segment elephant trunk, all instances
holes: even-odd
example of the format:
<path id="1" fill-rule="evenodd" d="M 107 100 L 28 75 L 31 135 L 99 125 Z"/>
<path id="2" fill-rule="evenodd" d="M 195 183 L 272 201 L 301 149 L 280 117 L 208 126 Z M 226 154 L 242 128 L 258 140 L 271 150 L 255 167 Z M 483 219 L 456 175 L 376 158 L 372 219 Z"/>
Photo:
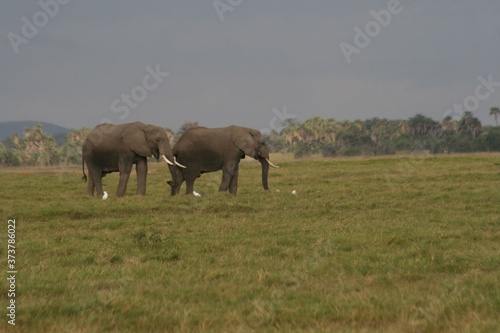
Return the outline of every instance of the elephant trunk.
<path id="1" fill-rule="evenodd" d="M 260 158 L 259 159 L 260 164 L 261 162 L 262 170 L 262 185 L 264 189 L 265 190 L 269 190 L 268 183 L 269 164 L 268 159 Z"/>

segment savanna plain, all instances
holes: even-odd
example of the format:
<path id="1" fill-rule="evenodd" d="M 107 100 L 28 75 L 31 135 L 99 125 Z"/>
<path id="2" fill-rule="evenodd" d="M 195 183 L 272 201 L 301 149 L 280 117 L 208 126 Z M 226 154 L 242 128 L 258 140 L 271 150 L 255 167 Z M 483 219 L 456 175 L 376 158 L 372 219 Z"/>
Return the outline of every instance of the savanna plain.
<path id="1" fill-rule="evenodd" d="M 282 168 L 271 170 L 269 178 L 270 191 L 265 193 L 260 183 L 260 163 L 245 160 L 241 162 L 238 196 L 217 192 L 221 173 L 205 174 L 195 182 L 195 190 L 203 196 L 183 195 L 171 197 L 166 182 L 171 177 L 164 163 L 150 162 L 146 197 L 137 197 L 134 170 L 125 197 L 116 198 L 117 173 L 104 177 L 104 188 L 110 195 L 108 200 L 87 197 L 80 167 L 28 168 L 0 169 L 1 229 L 0 259 L 0 332 L 348 332 L 500 332 L 500 154 L 438 155 L 330 159 L 312 158 L 296 160 L 284 155 L 270 156 Z M 7 324 L 7 219 L 16 219 L 16 326 Z"/>

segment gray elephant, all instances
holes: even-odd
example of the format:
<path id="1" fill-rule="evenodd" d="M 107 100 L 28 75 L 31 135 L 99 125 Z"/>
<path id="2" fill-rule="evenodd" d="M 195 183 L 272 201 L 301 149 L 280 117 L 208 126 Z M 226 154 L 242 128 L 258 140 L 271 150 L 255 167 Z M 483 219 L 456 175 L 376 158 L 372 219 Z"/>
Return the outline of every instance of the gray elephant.
<path id="1" fill-rule="evenodd" d="M 173 179 L 167 183 L 171 186 L 171 195 L 177 195 L 184 180 L 186 181 L 186 194 L 193 193 L 194 180 L 204 173 L 222 170 L 222 180 L 218 191 L 228 191 L 236 196 L 240 160 L 246 156 L 250 156 L 260 162 L 262 167 L 262 187 L 268 191 L 268 176 L 269 166 L 277 167 L 269 161 L 269 153 L 261 133 L 254 129 L 235 126 L 230 126 L 223 128 L 194 127 L 185 132 L 174 146 L 173 153 L 176 159 L 186 167 L 186 169 L 175 166 L 169 166 Z"/>
<path id="2" fill-rule="evenodd" d="M 82 148 L 82 162 L 83 180 L 87 181 L 84 165 L 86 163 L 89 173 L 89 180 L 87 188 L 87 194 L 93 197 L 95 188 L 98 196 L 103 196 L 102 179 L 107 173 L 116 172 L 120 173 L 118 188 L 116 193 L 119 197 L 125 194 L 128 181 L 133 165 L 136 164 L 137 180 L 137 194 L 144 195 L 146 191 L 147 165 L 147 157 L 153 156 L 157 159 L 161 157 L 170 165 L 184 168 L 183 164 L 177 163 L 172 153 L 168 138 L 164 130 L 160 127 L 139 122 L 135 122 L 120 125 L 102 124 L 95 127 L 87 137 Z"/>

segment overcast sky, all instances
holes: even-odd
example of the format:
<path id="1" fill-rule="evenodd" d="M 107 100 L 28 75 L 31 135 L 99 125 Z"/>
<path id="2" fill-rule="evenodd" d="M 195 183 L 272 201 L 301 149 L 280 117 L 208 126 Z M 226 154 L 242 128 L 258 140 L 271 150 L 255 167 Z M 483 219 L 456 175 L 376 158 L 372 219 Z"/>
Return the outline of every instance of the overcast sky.
<path id="1" fill-rule="evenodd" d="M 452 116 L 459 118 L 461 106 L 474 112 L 484 125 L 494 125 L 494 119 L 488 115 L 490 107 L 500 105 L 500 1 L 496 0 L 374 0 L 370 1 L 294 0 L 194 0 L 152 1 L 43 0 L 39 1 L 2 1 L 0 8 L 0 121 L 25 120 L 47 121 L 70 128 L 93 127 L 103 121 L 118 123 L 141 121 L 176 129 L 185 121 L 197 121 L 204 126 L 219 127 L 234 124 L 262 129 L 279 127 L 279 118 L 288 115 L 303 121 L 315 115 L 343 120 L 374 118 L 406 119 L 420 112 L 439 121 L 456 105 Z"/>

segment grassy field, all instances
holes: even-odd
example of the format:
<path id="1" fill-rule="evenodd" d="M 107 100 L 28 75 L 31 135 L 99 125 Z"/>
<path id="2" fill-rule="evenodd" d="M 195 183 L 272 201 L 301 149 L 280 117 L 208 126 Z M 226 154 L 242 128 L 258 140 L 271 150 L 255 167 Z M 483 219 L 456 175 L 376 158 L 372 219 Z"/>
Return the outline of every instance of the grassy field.
<path id="1" fill-rule="evenodd" d="M 111 197 L 106 201 L 86 196 L 80 167 L 0 169 L 2 230 L 0 253 L 1 319 L 0 332 L 162 332 L 181 331 L 198 332 L 500 332 L 500 154 L 495 154 L 436 156 L 399 156 L 378 158 L 316 159 L 293 160 L 289 157 L 271 156 L 282 168 L 270 172 L 270 192 L 264 192 L 260 184 L 260 165 L 253 160 L 241 163 L 238 196 L 217 192 L 221 174 L 205 174 L 194 185 L 202 197 L 186 196 L 170 197 L 166 181 L 170 176 L 164 164 L 151 163 L 146 197 L 135 196 L 135 176 L 131 177 L 125 198 L 116 198 L 117 174 L 105 176 L 104 185 Z M 16 219 L 16 326 L 8 325 L 7 223 L 8 219 Z"/>

